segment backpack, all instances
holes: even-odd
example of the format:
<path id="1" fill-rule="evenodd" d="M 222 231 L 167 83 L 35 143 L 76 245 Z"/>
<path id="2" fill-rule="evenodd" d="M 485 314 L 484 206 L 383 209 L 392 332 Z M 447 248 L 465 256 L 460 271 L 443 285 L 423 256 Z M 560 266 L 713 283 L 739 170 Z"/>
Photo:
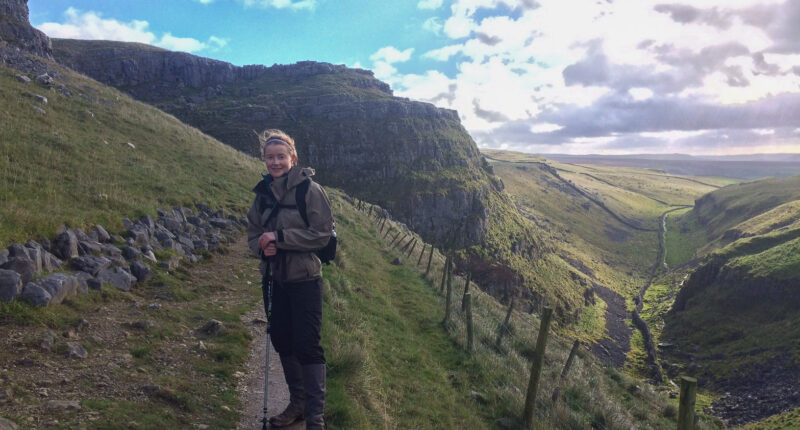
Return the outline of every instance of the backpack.
<path id="1" fill-rule="evenodd" d="M 268 185 L 264 187 L 269 196 L 275 201 L 271 212 L 264 224 L 268 223 L 277 213 L 280 208 L 289 209 L 297 209 L 307 227 L 310 226 L 308 218 L 305 198 L 312 180 L 308 179 L 300 183 L 295 189 L 295 197 L 296 205 L 287 205 L 281 204 L 274 195 Z M 335 259 L 338 240 L 334 222 L 332 228 L 331 235 L 328 243 L 323 248 L 313 251 L 322 263 L 327 265 Z M 261 213 L 265 209 L 262 206 Z"/>

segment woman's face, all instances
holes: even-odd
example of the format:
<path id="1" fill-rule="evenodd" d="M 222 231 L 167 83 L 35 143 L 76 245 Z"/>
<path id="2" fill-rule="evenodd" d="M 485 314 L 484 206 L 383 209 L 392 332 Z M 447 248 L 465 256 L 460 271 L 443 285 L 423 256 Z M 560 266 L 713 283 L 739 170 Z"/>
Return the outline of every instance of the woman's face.
<path id="1" fill-rule="evenodd" d="M 288 146 L 280 143 L 272 143 L 274 144 L 267 145 L 264 150 L 264 160 L 269 173 L 274 178 L 280 177 L 290 170 L 294 162 L 294 158 L 291 154 Z"/>

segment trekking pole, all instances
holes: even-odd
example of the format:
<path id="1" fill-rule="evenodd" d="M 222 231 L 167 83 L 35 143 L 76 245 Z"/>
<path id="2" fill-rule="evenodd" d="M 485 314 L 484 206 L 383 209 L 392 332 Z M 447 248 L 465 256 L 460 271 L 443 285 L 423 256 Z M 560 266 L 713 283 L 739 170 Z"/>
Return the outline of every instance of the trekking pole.
<path id="1" fill-rule="evenodd" d="M 264 389 L 263 407 L 262 430 L 268 430 L 268 420 L 267 416 L 268 410 L 268 387 L 269 375 L 270 349 L 271 335 L 270 337 L 272 302 L 271 302 L 273 283 L 273 278 L 271 257 L 269 258 L 265 274 L 262 278 L 262 293 L 264 300 L 264 304 L 266 316 L 266 355 L 265 366 Z"/>

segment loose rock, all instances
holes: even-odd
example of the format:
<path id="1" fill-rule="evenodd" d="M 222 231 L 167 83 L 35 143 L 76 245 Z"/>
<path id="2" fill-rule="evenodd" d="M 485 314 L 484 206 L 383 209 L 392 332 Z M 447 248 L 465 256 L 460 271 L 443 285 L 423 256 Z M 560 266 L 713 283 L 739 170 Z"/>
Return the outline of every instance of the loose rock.
<path id="1" fill-rule="evenodd" d="M 21 276 L 17 272 L 10 270 L 0 269 L 0 302 L 11 302 L 15 297 L 19 296 L 22 291 L 23 284 Z"/>
<path id="2" fill-rule="evenodd" d="M 204 325 L 198 330 L 207 335 L 211 335 L 211 336 L 219 334 L 225 327 L 219 320 L 211 319 Z"/>
<path id="3" fill-rule="evenodd" d="M 88 354 L 84 347 L 76 342 L 67 342 L 67 354 L 68 358 L 83 359 L 87 358 Z"/>

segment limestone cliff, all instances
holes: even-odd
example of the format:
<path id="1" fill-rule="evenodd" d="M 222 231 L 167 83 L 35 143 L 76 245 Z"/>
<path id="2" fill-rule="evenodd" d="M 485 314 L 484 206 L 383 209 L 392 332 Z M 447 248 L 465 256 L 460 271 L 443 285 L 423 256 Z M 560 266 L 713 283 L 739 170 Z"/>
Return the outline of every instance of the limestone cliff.
<path id="1" fill-rule="evenodd" d="M 226 143 L 250 154 L 258 155 L 258 144 L 253 132 L 270 127 L 282 128 L 296 138 L 302 163 L 313 166 L 320 181 L 382 205 L 432 241 L 442 245 L 452 242 L 458 247 L 480 244 L 486 235 L 490 195 L 499 191 L 500 183 L 489 171 L 475 144 L 462 126 L 455 111 L 437 108 L 430 104 L 394 97 L 388 85 L 374 78 L 370 71 L 311 61 L 288 65 L 238 67 L 228 63 L 136 44 L 99 41 L 54 40 L 55 56 L 59 62 L 105 83 L 121 89 L 139 99 L 153 104 Z"/>
<path id="2" fill-rule="evenodd" d="M 16 49 L 50 59 L 52 59 L 52 47 L 50 39 L 43 33 L 31 26 L 28 19 L 29 13 L 27 5 L 27 0 L 0 0 L 0 48 L 10 49 Z"/>

